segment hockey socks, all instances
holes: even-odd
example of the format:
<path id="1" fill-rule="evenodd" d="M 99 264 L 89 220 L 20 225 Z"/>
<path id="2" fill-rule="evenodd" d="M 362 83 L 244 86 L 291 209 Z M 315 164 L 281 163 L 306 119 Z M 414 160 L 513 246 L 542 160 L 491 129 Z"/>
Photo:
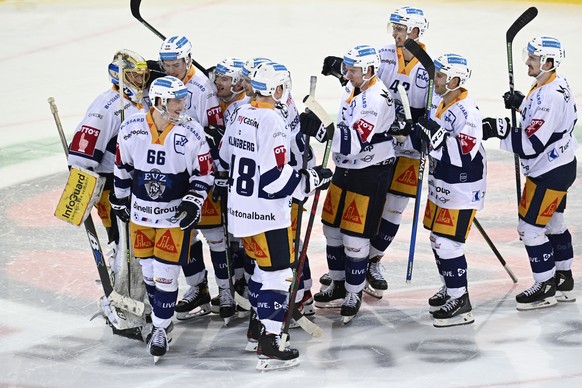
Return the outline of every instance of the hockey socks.
<path id="1" fill-rule="evenodd" d="M 392 242 L 399 228 L 400 224 L 395 224 L 384 219 L 382 219 L 380 224 L 379 231 L 378 235 L 373 239 L 372 239 L 370 243 L 372 247 L 380 252 L 385 252 L 388 247 Z"/>
<path id="2" fill-rule="evenodd" d="M 288 293 L 275 290 L 261 290 L 257 299 L 257 314 L 259 319 L 264 326 L 267 332 L 272 333 L 280 333 L 282 324 L 287 306 Z"/>
<path id="3" fill-rule="evenodd" d="M 554 258 L 557 270 L 566 270 L 570 268 L 572 259 L 574 258 L 572 243 L 572 238 L 569 231 L 567 230 L 560 234 L 551 234 L 547 235 L 547 239 L 548 238 L 553 248 Z"/>

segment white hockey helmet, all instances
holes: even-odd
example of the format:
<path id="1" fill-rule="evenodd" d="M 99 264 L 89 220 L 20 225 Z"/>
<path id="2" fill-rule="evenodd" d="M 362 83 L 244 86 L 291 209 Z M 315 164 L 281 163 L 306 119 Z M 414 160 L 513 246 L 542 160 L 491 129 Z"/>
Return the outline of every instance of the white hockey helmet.
<path id="1" fill-rule="evenodd" d="M 242 77 L 242 72 L 244 64 L 244 61 L 238 58 L 231 57 L 223 60 L 216 65 L 215 74 L 220 75 L 227 76 L 232 78 L 232 84 L 233 86 L 237 84 L 241 81 Z"/>
<path id="2" fill-rule="evenodd" d="M 370 66 L 372 66 L 374 70 L 374 74 L 376 74 L 379 68 L 380 64 L 380 58 L 377 53 L 376 49 L 368 45 L 359 45 L 352 48 L 344 55 L 342 65 L 342 73 L 344 76 L 347 74 L 347 70 L 346 66 L 358 67 L 361 68 L 363 73 L 365 74 Z"/>
<path id="3" fill-rule="evenodd" d="M 241 73 L 243 77 L 247 77 L 250 78 L 252 72 L 256 69 L 259 64 L 266 62 L 272 62 L 270 59 L 262 57 L 255 57 L 257 58 L 252 58 L 248 60 L 247 61 L 243 66 Z"/>
<path id="4" fill-rule="evenodd" d="M 149 71 L 147 63 L 143 57 L 137 53 L 127 49 L 123 49 L 116 52 L 111 62 L 108 67 L 108 72 L 110 77 L 110 81 L 115 85 L 119 85 L 119 71 L 120 65 L 119 60 L 120 54 L 122 62 L 124 94 L 132 101 L 136 103 L 140 102 L 149 77 Z"/>
<path id="5" fill-rule="evenodd" d="M 173 60 L 184 59 L 187 66 L 191 64 L 191 55 L 192 45 L 190 41 L 185 36 L 181 35 L 177 35 L 165 39 L 161 46 L 159 51 L 159 55 L 160 61 L 168 61 Z"/>
<path id="6" fill-rule="evenodd" d="M 388 25 L 389 29 L 392 24 L 400 24 L 406 26 L 407 30 L 407 35 L 410 35 L 415 27 L 419 29 L 418 37 L 422 36 L 427 29 L 429 25 L 428 21 L 424 15 L 424 13 L 421 9 L 412 7 L 405 6 L 397 9 L 391 13 Z"/>
<path id="7" fill-rule="evenodd" d="M 446 87 L 447 91 L 455 90 L 464 85 L 471 75 L 471 71 L 467 59 L 457 54 L 448 53 L 438 57 L 438 58 L 434 60 L 435 67 L 435 71 L 444 73 L 447 76 L 446 81 Z M 456 77 L 460 78 L 458 86 L 453 89 L 449 89 L 449 83 Z"/>
<path id="8" fill-rule="evenodd" d="M 548 59 L 553 59 L 553 67 L 549 71 L 555 70 L 561 63 L 565 56 L 565 51 L 562 47 L 558 39 L 548 36 L 540 36 L 532 39 L 523 51 L 524 61 L 526 60 L 529 54 L 541 57 L 540 58 L 540 67 L 546 63 Z"/>
<path id="9" fill-rule="evenodd" d="M 283 89 L 283 97 L 291 90 L 291 82 L 290 73 L 284 65 L 272 62 L 264 62 L 259 64 L 251 74 L 250 73 L 251 84 L 253 91 L 263 96 L 272 96 L 276 101 L 280 101 L 274 97 L 277 87 L 282 85 Z"/>
<path id="10" fill-rule="evenodd" d="M 181 117 L 173 117 L 168 113 L 167 104 L 169 99 L 178 99 L 188 97 L 188 90 L 182 81 L 175 77 L 169 76 L 165 76 L 155 79 L 152 83 L 149 89 L 149 97 L 152 103 L 153 107 L 161 113 L 163 118 L 174 123 L 180 121 Z M 157 103 L 158 98 L 160 99 L 162 108 L 158 108 Z"/>

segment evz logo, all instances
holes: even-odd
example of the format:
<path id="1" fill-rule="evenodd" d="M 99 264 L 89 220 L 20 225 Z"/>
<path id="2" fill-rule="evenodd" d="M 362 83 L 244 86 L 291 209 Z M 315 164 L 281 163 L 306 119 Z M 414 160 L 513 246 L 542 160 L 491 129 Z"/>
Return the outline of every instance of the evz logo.
<path id="1" fill-rule="evenodd" d="M 151 171 L 144 174 L 144 186 L 149 197 L 154 200 L 159 199 L 163 194 L 166 188 L 167 182 L 167 176 L 157 169 L 152 169 Z"/>

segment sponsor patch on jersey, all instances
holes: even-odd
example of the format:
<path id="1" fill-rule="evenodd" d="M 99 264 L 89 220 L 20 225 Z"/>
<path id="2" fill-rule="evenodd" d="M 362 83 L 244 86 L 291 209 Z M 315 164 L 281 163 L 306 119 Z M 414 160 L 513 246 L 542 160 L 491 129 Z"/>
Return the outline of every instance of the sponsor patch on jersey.
<path id="1" fill-rule="evenodd" d="M 362 218 L 359 211 L 355 200 L 349 204 L 349 205 L 344 212 L 342 219 L 349 222 L 358 224 L 362 224 Z"/>
<path id="2" fill-rule="evenodd" d="M 166 230 L 166 231 L 159 239 L 156 244 L 156 248 L 157 248 L 163 251 L 171 253 L 177 253 L 177 249 L 171 233 L 170 230 Z"/>
<path id="3" fill-rule="evenodd" d="M 440 210 L 435 221 L 435 223 L 444 225 L 449 226 L 454 226 L 451 215 L 450 214 L 448 209 L 440 209 Z"/>
<path id="4" fill-rule="evenodd" d="M 206 111 L 209 125 L 213 125 L 220 126 L 224 126 L 224 122 L 221 109 L 219 105 L 214 107 L 210 108 Z"/>
<path id="5" fill-rule="evenodd" d="M 425 89 L 428 87 L 429 79 L 428 72 L 423 68 L 419 68 L 415 79 L 415 84 L 418 88 Z"/>
<path id="6" fill-rule="evenodd" d="M 359 133 L 362 142 L 366 142 L 367 141 L 370 134 L 374 129 L 374 125 L 363 119 L 359 119 L 354 125 L 354 129 Z"/>
<path id="7" fill-rule="evenodd" d="M 463 133 L 461 133 L 458 135 L 461 145 L 461 151 L 463 155 L 469 154 L 475 146 L 476 144 L 476 138 Z"/>
<path id="8" fill-rule="evenodd" d="M 134 248 L 137 249 L 145 249 L 152 248 L 154 245 L 153 240 L 149 239 L 147 235 L 140 230 L 138 230 L 135 237 Z"/>
<path id="9" fill-rule="evenodd" d="M 396 180 L 399 183 L 410 186 L 416 187 L 417 183 L 417 177 L 416 172 L 414 168 L 415 167 L 411 165 L 401 174 L 400 174 Z"/>
<path id="10" fill-rule="evenodd" d="M 281 145 L 274 148 L 274 153 L 276 161 L 277 167 L 281 171 L 283 167 L 286 162 L 286 149 L 284 145 Z"/>
<path id="11" fill-rule="evenodd" d="M 535 134 L 543 125 L 546 122 L 542 119 L 532 119 L 531 123 L 530 124 L 525 130 L 526 134 L 528 138 Z"/>
<path id="12" fill-rule="evenodd" d="M 210 152 L 207 153 L 198 155 L 198 160 L 200 168 L 200 171 L 201 175 L 207 175 L 211 172 L 213 171 L 212 160 L 212 156 L 211 158 Z"/>
<path id="13" fill-rule="evenodd" d="M 178 134 L 174 134 L 174 149 L 176 153 L 183 155 L 185 155 L 185 145 L 187 144 L 188 140 L 184 135 Z"/>
<path id="14" fill-rule="evenodd" d="M 75 134 L 71 144 L 71 151 L 93 157 L 95 150 L 97 141 L 100 134 L 101 130 L 88 126 L 83 125 Z"/>
<path id="15" fill-rule="evenodd" d="M 116 146 L 115 161 L 115 165 L 119 167 L 121 166 L 121 158 L 120 154 L 119 143 L 117 143 Z"/>

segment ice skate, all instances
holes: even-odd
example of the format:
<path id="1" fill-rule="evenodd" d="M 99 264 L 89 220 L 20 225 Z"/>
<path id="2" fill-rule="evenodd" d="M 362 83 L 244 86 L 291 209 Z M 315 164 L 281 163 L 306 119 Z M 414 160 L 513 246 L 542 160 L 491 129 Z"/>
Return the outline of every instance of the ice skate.
<path id="1" fill-rule="evenodd" d="M 532 286 L 516 296 L 517 305 L 516 309 L 520 311 L 535 309 L 545 308 L 553 306 L 557 304 L 556 293 L 556 279 L 553 277 L 543 282 L 535 282 Z"/>
<path id="2" fill-rule="evenodd" d="M 165 355 L 169 349 L 169 343 L 171 342 L 171 338 L 168 337 L 166 329 L 159 327 L 153 327 L 152 333 L 148 337 L 147 348 L 149 352 L 154 358 L 154 364 L 158 364 L 159 358 Z"/>
<path id="3" fill-rule="evenodd" d="M 189 290 L 185 294 L 182 300 L 177 303 L 175 309 L 176 313 L 176 318 L 179 320 L 188 320 L 209 314 L 211 312 L 210 307 L 210 296 L 208 289 L 207 282 L 206 281 L 196 286 L 191 286 Z"/>
<path id="4" fill-rule="evenodd" d="M 315 294 L 313 298 L 315 302 L 314 305 L 319 308 L 337 308 L 341 306 L 346 296 L 345 281 L 341 280 L 342 281 L 332 281 L 330 285 L 326 288 L 320 292 Z"/>
<path id="5" fill-rule="evenodd" d="M 304 316 L 311 316 L 315 314 L 315 311 L 313 306 L 314 300 L 312 295 L 310 291 L 309 290 L 305 291 L 304 296 L 300 303 L 299 310 Z"/>
<path id="6" fill-rule="evenodd" d="M 256 366 L 256 370 L 263 371 L 286 369 L 299 365 L 299 350 L 287 347 L 282 351 L 279 350 L 279 344 L 281 340 L 280 335 L 270 333 L 266 333 L 263 329 L 259 339 L 257 350 L 257 355 L 259 359 Z"/>
<path id="7" fill-rule="evenodd" d="M 450 298 L 451 297 L 447 295 L 447 290 L 446 286 L 442 286 L 433 296 L 428 299 L 429 306 L 429 312 L 431 315 L 435 311 L 441 308 Z"/>
<path id="8" fill-rule="evenodd" d="M 346 297 L 341 307 L 341 312 L 342 320 L 343 324 L 348 324 L 355 317 L 359 310 L 361 306 L 362 295 L 362 291 L 357 293 L 347 292 Z"/>
<path id="9" fill-rule="evenodd" d="M 211 308 L 211 313 L 215 314 L 219 314 L 220 312 L 220 299 L 218 295 L 214 296 L 216 297 L 212 297 L 210 304 Z"/>
<path id="10" fill-rule="evenodd" d="M 249 325 L 247 331 L 247 344 L 245 350 L 247 351 L 256 352 L 260 335 L 262 325 L 254 309 L 251 309 L 249 321 Z"/>
<path id="11" fill-rule="evenodd" d="M 247 284 L 244 278 L 240 278 L 242 279 L 237 280 L 234 285 L 235 292 L 239 296 L 235 295 L 236 308 L 238 318 L 246 318 L 250 313 L 251 308 L 248 302 L 248 289 Z M 242 302 L 246 301 L 248 304 L 244 306 L 240 304 L 242 300 Z"/>
<path id="12" fill-rule="evenodd" d="M 380 260 L 381 256 L 377 256 L 370 259 L 366 276 L 366 283 L 365 287 L 363 291 L 372 296 L 380 300 L 383 296 L 384 291 L 388 289 L 388 285 L 385 279 L 382 274 Z"/>
<path id="13" fill-rule="evenodd" d="M 325 285 L 323 286 L 328 286 L 330 285 L 332 281 L 328 273 L 324 273 L 319 279 L 320 284 Z"/>
<path id="14" fill-rule="evenodd" d="M 558 302 L 576 302 L 576 297 L 573 292 L 574 284 L 574 280 L 572 276 L 571 270 L 566 271 L 556 271 L 555 280 L 556 278 L 556 293 L 555 297 Z"/>
<path id="15" fill-rule="evenodd" d="M 474 319 L 472 315 L 472 307 L 467 292 L 458 298 L 449 298 L 445 304 L 439 309 L 433 312 L 433 319 L 434 317 L 433 325 L 436 327 L 446 327 L 470 324 L 474 322 Z"/>
<path id="16" fill-rule="evenodd" d="M 229 288 L 219 288 L 219 312 L 220 316 L 224 319 L 225 325 L 226 327 L 236 314 L 236 306 L 232 295 Z"/>

